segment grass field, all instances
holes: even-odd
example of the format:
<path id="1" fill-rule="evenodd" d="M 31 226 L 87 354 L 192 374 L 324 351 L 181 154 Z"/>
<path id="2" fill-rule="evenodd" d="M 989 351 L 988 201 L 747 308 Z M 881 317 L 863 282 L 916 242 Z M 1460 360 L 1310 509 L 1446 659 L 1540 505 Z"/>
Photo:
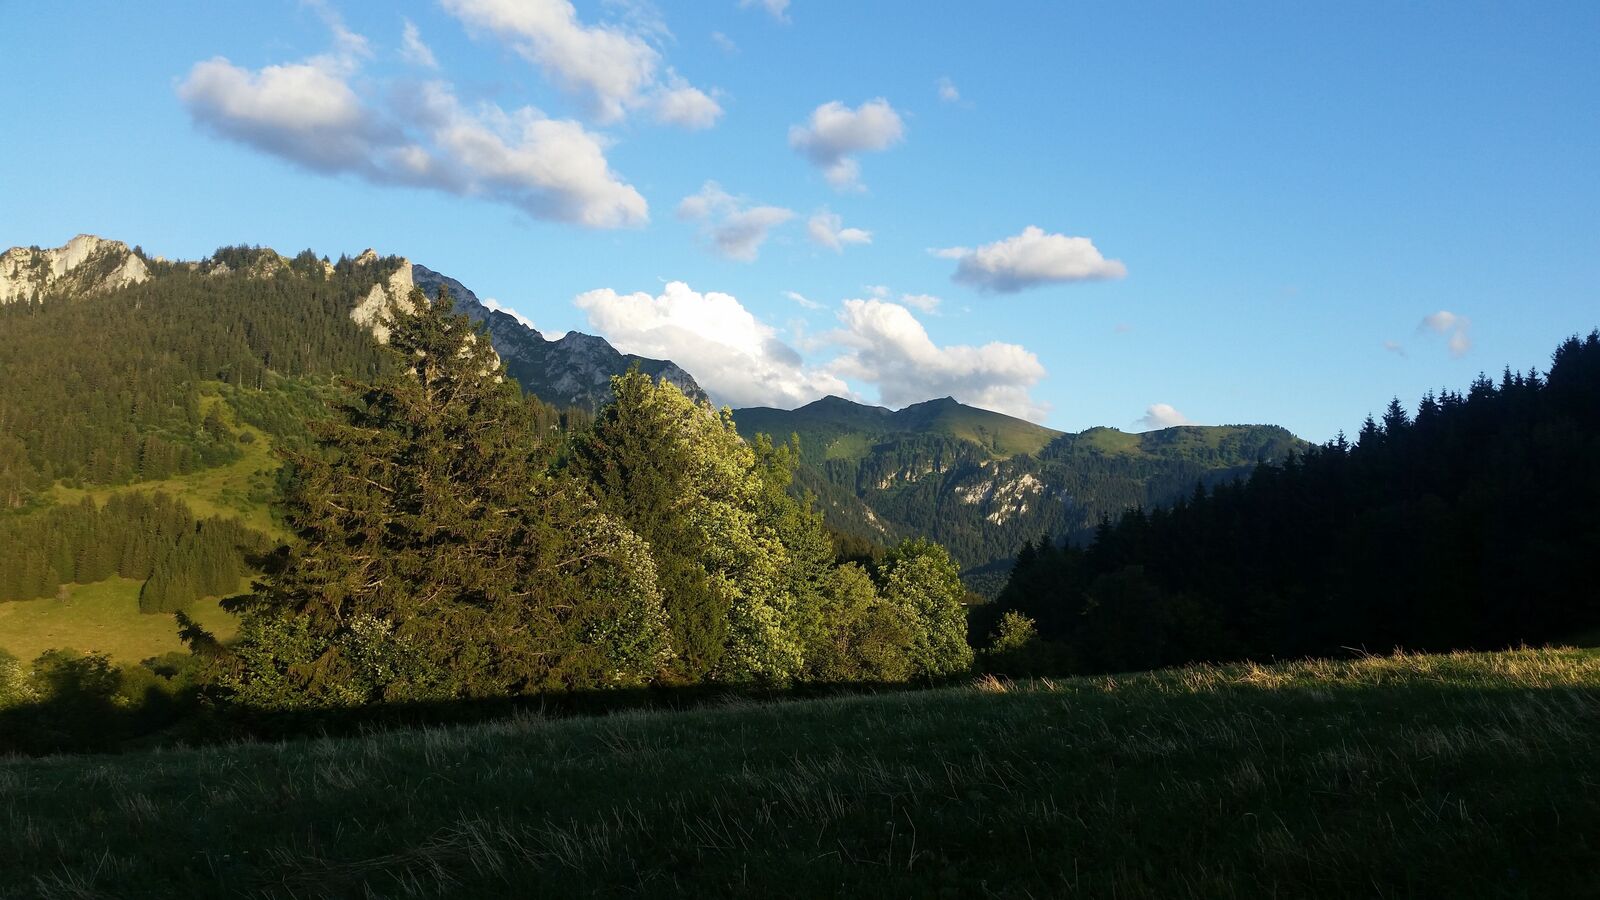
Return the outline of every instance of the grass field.
<path id="1" fill-rule="evenodd" d="M 92 584 L 63 586 L 64 597 L 0 603 L 0 648 L 27 662 L 48 649 L 72 649 L 105 652 L 118 663 L 133 663 L 168 652 L 183 650 L 172 615 L 145 615 L 137 609 L 141 580 L 114 578 Z M 230 638 L 237 629 L 236 619 L 217 605 L 216 597 L 197 601 L 188 612 L 220 638 Z"/>
<path id="2" fill-rule="evenodd" d="M 1600 654 L 1569 649 L 1193 669 L 1109 678 L 984 684 L 951 689 L 556 720 L 531 716 L 471 727 L 372 734 L 361 738 L 0 762 L 0 897 L 264 896 L 269 897 L 581 896 L 892 897 L 1580 897 L 1600 892 Z"/>

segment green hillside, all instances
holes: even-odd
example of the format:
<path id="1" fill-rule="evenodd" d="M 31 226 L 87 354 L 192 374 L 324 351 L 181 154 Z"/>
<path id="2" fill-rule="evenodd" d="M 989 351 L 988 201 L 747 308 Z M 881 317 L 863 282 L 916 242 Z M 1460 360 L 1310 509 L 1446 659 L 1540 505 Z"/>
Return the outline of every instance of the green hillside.
<path id="1" fill-rule="evenodd" d="M 1180 669 L 1141 675 L 1013 683 L 990 681 L 952 689 L 552 720 L 534 714 L 473 726 L 154 752 L 0 762 L 0 801 L 13 825 L 0 831 L 0 897 L 696 896 L 701 897 L 1573 897 L 1593 895 L 1600 803 L 1600 763 L 1591 742 L 1600 725 L 1600 654 L 1569 649 Z"/>
<path id="2" fill-rule="evenodd" d="M 1088 536 L 1104 514 L 1114 516 L 1129 508 L 1162 506 L 1191 493 L 1198 482 L 1213 483 L 1246 474 L 1260 461 L 1277 461 L 1307 445 L 1283 428 L 1257 425 L 1181 426 L 1136 435 L 1105 427 L 1069 434 L 944 398 L 893 411 L 831 396 L 791 411 L 755 407 L 734 411 L 739 429 L 747 438 L 766 433 L 781 442 L 798 436 L 803 464 L 796 477 L 797 488 L 815 494 L 831 528 L 880 542 L 913 535 L 928 535 L 949 547 L 968 570 L 968 582 L 981 591 L 993 591 L 1008 560 L 1024 542 L 1046 534 L 1074 539 Z"/>
<path id="3" fill-rule="evenodd" d="M 1035 454 L 1062 433 L 1003 414 L 961 404 L 950 398 L 932 400 L 892 411 L 830 396 L 790 411 L 761 407 L 736 410 L 735 417 L 743 434 L 767 433 L 781 440 L 792 434 L 800 435 L 803 457 L 812 462 L 828 459 L 860 459 L 870 454 L 874 444 L 889 436 L 907 434 L 941 436 L 981 446 L 991 458 L 1002 459 L 1019 454 Z"/>

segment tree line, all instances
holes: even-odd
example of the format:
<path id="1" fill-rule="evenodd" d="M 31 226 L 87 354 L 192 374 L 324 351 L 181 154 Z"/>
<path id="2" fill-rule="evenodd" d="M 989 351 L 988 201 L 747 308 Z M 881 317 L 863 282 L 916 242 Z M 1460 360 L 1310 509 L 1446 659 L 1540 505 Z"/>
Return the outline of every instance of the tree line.
<path id="1" fill-rule="evenodd" d="M 312 444 L 286 452 L 291 475 L 282 509 L 294 537 L 269 563 L 254 591 L 226 602 L 240 617 L 240 636 L 225 647 L 183 618 L 183 634 L 206 664 L 208 690 L 225 705 L 275 710 L 463 699 L 641 686 L 717 683 L 781 685 L 805 681 L 901 681 L 966 672 L 971 662 L 958 569 L 943 548 L 926 541 L 902 542 L 873 565 L 839 564 L 819 513 L 787 492 L 796 456 L 794 447 L 740 439 L 729 415 L 698 406 L 672 385 L 635 372 L 614 379 L 615 399 L 579 430 L 552 435 L 534 425 L 543 405 L 521 394 L 481 331 L 452 310 L 447 292 L 432 301 L 417 290 L 410 309 L 392 304 L 384 374 L 349 386 L 333 416 L 311 422 Z"/>
<path id="2" fill-rule="evenodd" d="M 1259 466 L 1248 480 L 1205 488 L 1167 509 L 1135 509 L 1102 524 L 1086 545 L 1042 539 L 1025 546 L 999 599 L 973 616 L 973 636 L 1000 636 L 1016 666 L 1083 672 L 1140 669 L 1203 660 L 1334 655 L 1360 651 L 1480 649 L 1569 640 L 1600 624 L 1600 596 L 1593 588 L 1592 564 L 1600 548 L 1600 331 L 1560 344 L 1546 373 L 1505 371 L 1498 382 L 1480 375 L 1464 394 L 1448 390 L 1424 396 L 1414 414 L 1394 400 L 1379 420 L 1368 418 L 1353 442 L 1343 436 L 1279 464 Z"/>
<path id="3" fill-rule="evenodd" d="M 246 556 L 266 550 L 266 538 L 231 518 L 197 518 L 186 504 L 163 493 L 132 492 L 113 493 L 102 505 L 87 496 L 77 504 L 58 506 L 30 516 L 0 517 L 0 601 L 54 597 L 64 583 L 93 583 L 113 576 L 143 580 L 139 601 L 142 612 L 170 612 L 183 608 L 197 598 L 236 591 L 241 577 L 250 571 Z"/>

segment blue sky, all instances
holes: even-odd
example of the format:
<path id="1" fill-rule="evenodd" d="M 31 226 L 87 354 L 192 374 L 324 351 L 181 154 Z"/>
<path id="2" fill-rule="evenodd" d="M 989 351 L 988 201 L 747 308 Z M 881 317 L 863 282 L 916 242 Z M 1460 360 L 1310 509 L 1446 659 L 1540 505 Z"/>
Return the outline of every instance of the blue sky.
<path id="1" fill-rule="evenodd" d="M 0 96 L 11 124 L 0 146 L 0 244 L 58 245 L 79 231 L 117 238 L 169 257 L 197 258 L 228 242 L 353 254 L 369 246 L 443 270 L 550 331 L 600 331 L 626 350 L 676 358 L 727 403 L 791 405 L 830 391 L 892 406 L 946 394 L 1063 428 L 1272 421 L 1317 441 L 1356 427 L 1367 412 L 1504 366 L 1542 366 L 1561 337 L 1600 326 L 1600 3 L 937 4 L 711 0 L 683 3 L 463 0 L 410 4 L 285 2 L 18 4 L 0 35 Z"/>

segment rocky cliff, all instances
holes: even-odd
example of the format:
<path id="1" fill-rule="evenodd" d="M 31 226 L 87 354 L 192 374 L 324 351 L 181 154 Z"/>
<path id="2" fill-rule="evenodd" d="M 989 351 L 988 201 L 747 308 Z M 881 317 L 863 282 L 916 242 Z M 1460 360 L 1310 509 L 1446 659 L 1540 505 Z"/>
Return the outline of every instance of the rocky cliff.
<path id="1" fill-rule="evenodd" d="M 81 233 L 59 248 L 15 247 L 0 255 L 0 304 L 44 298 L 55 294 L 102 292 L 148 280 L 149 273 L 144 261 L 125 244 Z"/>

